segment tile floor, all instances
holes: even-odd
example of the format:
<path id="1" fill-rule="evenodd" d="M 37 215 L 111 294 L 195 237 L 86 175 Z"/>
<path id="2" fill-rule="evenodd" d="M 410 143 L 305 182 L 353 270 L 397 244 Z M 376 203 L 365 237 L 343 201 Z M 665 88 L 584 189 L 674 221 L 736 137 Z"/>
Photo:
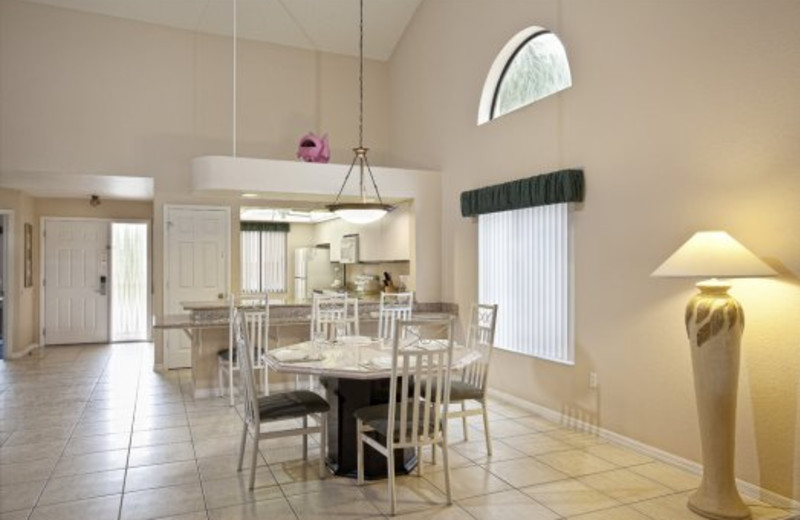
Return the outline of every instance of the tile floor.
<path id="1" fill-rule="evenodd" d="M 280 519 L 294 520 L 380 518 L 387 514 L 386 483 L 374 482 L 359 488 L 352 479 L 330 477 L 319 481 L 314 457 L 303 465 L 298 438 L 262 441 L 255 491 L 247 491 L 246 474 L 234 471 L 241 421 L 238 411 L 221 399 L 195 400 L 188 392 L 189 372 L 153 373 L 151 344 L 127 344 L 111 346 L 51 347 L 43 354 L 8 363 L 0 362 L 0 520 L 145 519 L 197 520 Z M 521 518 L 528 520 L 689 520 L 699 518 L 684 507 L 688 492 L 697 485 L 698 477 L 590 435 L 560 427 L 526 411 L 498 401 L 491 404 L 495 454 L 487 458 L 477 418 L 470 423 L 471 440 L 464 443 L 459 421 L 452 421 L 452 480 L 455 505 L 445 508 L 441 466 L 427 465 L 424 477 L 410 476 L 398 479 L 398 506 L 400 518 L 434 520 L 479 520 Z M 749 500 L 756 520 L 792 518 L 790 512 Z"/>

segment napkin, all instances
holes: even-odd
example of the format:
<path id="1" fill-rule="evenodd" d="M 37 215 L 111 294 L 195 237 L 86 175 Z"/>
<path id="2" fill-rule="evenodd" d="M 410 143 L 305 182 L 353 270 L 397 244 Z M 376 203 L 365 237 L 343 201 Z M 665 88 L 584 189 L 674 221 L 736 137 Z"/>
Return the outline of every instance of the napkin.
<path id="1" fill-rule="evenodd" d="M 309 359 L 309 354 L 307 351 L 292 349 L 288 349 L 284 350 L 278 350 L 273 352 L 272 354 L 278 361 L 285 362 L 294 362 L 301 361 Z"/>

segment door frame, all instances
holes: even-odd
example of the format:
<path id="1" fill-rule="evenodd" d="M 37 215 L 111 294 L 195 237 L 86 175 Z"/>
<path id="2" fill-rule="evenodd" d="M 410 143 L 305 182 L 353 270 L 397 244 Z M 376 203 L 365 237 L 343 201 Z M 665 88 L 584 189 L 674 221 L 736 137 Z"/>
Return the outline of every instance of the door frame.
<path id="1" fill-rule="evenodd" d="M 46 345 L 46 337 L 44 333 L 46 322 L 45 300 L 46 288 L 44 284 L 45 276 L 45 256 L 46 250 L 45 239 L 46 225 L 48 221 L 78 221 L 107 222 L 109 229 L 109 246 L 111 246 L 111 224 L 116 223 L 143 223 L 147 225 L 148 233 L 148 295 L 147 299 L 148 315 L 152 316 L 153 303 L 152 280 L 153 259 L 152 254 L 152 227 L 150 219 L 142 219 L 75 217 L 41 216 L 40 221 L 39 232 L 39 248 L 40 254 L 39 261 L 39 314 L 38 343 L 43 349 Z M 108 344 L 112 343 L 111 338 L 113 290 L 112 284 L 108 283 L 108 329 L 109 333 Z M 109 249 L 108 275 L 110 280 L 114 276 L 111 258 L 111 253 Z M 152 327 L 148 333 L 152 342 Z"/>
<path id="2" fill-rule="evenodd" d="M 0 209 L 0 215 L 5 217 L 7 229 L 3 228 L 3 249 L 4 261 L 2 277 L 3 283 L 3 334 L 4 348 L 0 361 L 14 358 L 12 350 L 15 325 L 13 321 L 14 315 L 15 299 L 17 283 L 14 267 L 15 245 L 14 211 L 9 209 Z"/>
<path id="3" fill-rule="evenodd" d="M 183 209 L 190 210 L 222 210 L 226 213 L 227 223 L 226 244 L 225 281 L 227 292 L 231 292 L 232 253 L 231 249 L 232 235 L 231 206 L 225 206 L 182 204 L 176 204 L 166 203 L 163 206 L 162 219 L 162 245 L 163 249 L 162 280 L 162 315 L 168 314 L 169 288 L 169 275 L 170 249 L 167 242 L 169 235 L 168 231 L 169 217 L 171 211 Z M 162 357 L 162 363 L 165 368 L 167 367 L 167 347 L 166 334 L 165 333 L 161 343 Z"/>

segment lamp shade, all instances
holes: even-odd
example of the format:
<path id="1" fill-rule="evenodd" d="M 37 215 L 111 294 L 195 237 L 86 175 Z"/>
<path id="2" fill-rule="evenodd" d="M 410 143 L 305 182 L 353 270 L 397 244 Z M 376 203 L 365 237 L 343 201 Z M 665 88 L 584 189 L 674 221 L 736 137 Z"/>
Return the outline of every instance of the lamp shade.
<path id="1" fill-rule="evenodd" d="M 651 276 L 658 277 L 744 277 L 775 276 L 777 272 L 724 231 L 702 231 L 696 233 L 655 270 Z"/>

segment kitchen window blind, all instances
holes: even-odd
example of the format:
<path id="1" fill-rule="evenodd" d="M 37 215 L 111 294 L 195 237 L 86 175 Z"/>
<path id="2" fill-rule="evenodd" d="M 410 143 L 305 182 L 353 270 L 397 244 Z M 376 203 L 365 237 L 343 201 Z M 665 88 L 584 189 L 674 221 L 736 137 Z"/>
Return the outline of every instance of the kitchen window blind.
<path id="1" fill-rule="evenodd" d="M 286 281 L 287 233 L 282 231 L 247 230 L 243 229 L 240 233 L 241 249 L 241 268 L 242 290 L 245 293 L 286 292 Z"/>
<path id="2" fill-rule="evenodd" d="M 570 204 L 562 203 L 478 215 L 479 241 L 479 302 L 499 305 L 495 339 L 495 345 L 499 348 L 565 364 L 574 364 L 573 304 L 572 283 L 573 279 Z"/>

